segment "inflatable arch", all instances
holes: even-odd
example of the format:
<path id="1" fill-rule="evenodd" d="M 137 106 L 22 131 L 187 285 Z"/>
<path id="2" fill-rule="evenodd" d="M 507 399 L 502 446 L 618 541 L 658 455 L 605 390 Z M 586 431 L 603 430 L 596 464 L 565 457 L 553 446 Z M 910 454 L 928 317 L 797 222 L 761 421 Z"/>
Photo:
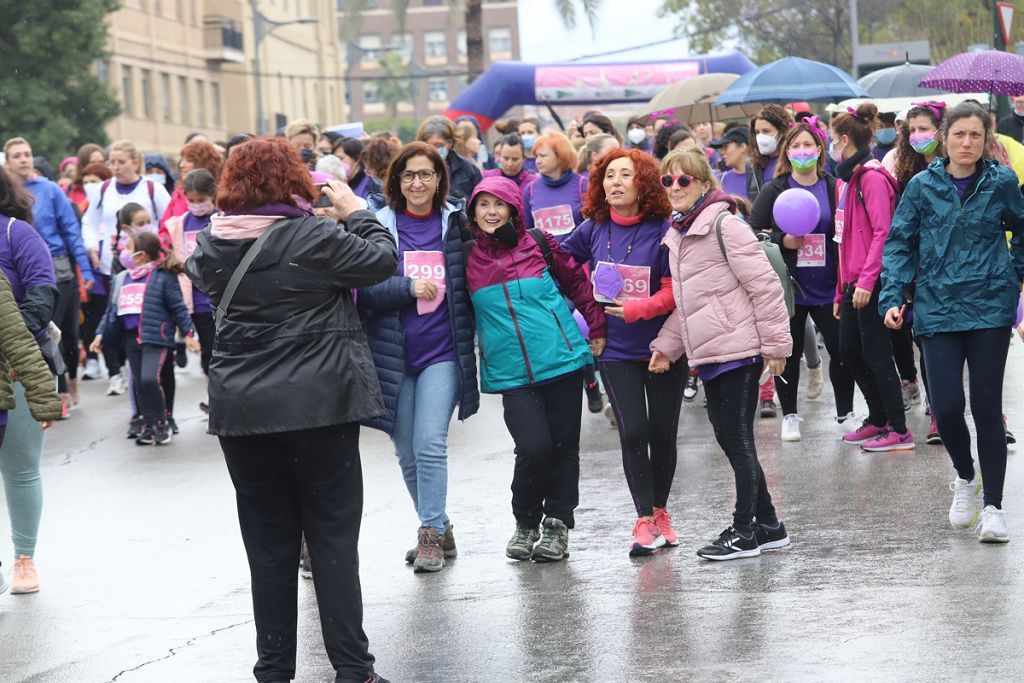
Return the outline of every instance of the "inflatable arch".
<path id="1" fill-rule="evenodd" d="M 706 73 L 731 73 L 742 74 L 755 68 L 754 64 L 738 51 L 711 55 L 692 56 L 675 60 L 650 62 L 531 64 L 516 62 L 497 62 L 472 83 L 443 114 L 453 120 L 465 115 L 474 116 L 485 131 L 511 107 L 522 104 L 574 105 L 648 101 L 664 87 L 679 80 Z"/>

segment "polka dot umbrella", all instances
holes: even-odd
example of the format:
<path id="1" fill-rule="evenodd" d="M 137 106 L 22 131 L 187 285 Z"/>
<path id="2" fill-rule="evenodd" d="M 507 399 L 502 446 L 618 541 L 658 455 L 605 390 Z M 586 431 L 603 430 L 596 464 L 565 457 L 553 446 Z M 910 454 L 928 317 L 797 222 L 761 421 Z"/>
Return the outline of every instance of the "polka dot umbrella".
<path id="1" fill-rule="evenodd" d="M 1012 53 L 993 50 L 963 53 L 950 58 L 937 65 L 918 85 L 957 93 L 980 92 L 1011 96 L 1024 95 L 1024 57 Z"/>

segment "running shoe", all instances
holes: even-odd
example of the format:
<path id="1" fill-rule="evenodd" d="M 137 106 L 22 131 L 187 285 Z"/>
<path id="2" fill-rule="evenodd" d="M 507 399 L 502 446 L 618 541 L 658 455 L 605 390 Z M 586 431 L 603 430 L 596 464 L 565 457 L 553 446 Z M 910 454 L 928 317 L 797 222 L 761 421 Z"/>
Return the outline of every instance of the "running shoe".
<path id="1" fill-rule="evenodd" d="M 837 425 L 845 432 L 851 427 L 856 424 L 856 414 L 851 410 L 848 414 L 841 416 L 837 416 L 835 419 Z"/>
<path id="2" fill-rule="evenodd" d="M 800 423 L 804 420 L 796 414 L 790 414 L 784 416 L 781 427 L 781 440 L 785 442 L 797 442 L 801 441 L 801 430 Z"/>
<path id="3" fill-rule="evenodd" d="M 515 560 L 530 560 L 534 547 L 540 539 L 541 535 L 537 528 L 524 527 L 517 524 L 516 530 L 506 546 L 506 556 Z"/>
<path id="4" fill-rule="evenodd" d="M 902 393 L 904 404 L 904 409 L 909 410 L 912 404 L 920 400 L 920 390 L 917 381 L 902 380 L 901 383 Z"/>
<path id="5" fill-rule="evenodd" d="M 930 445 L 942 445 L 942 439 L 937 429 L 937 425 L 934 416 L 931 416 L 929 430 L 926 437 L 926 443 Z"/>
<path id="6" fill-rule="evenodd" d="M 758 523 L 755 528 L 755 537 L 761 551 L 779 549 L 787 546 L 791 543 L 784 525 L 780 520 L 773 525 Z"/>
<path id="7" fill-rule="evenodd" d="M 649 555 L 659 548 L 666 544 L 666 540 L 656 525 L 651 519 L 645 518 L 639 518 L 634 527 L 632 534 L 632 541 L 629 553 L 630 556 L 640 556 Z"/>
<path id="8" fill-rule="evenodd" d="M 18 595 L 35 593 L 39 591 L 40 587 L 37 571 L 32 558 L 22 555 L 15 560 L 10 587 L 11 595 Z"/>
<path id="9" fill-rule="evenodd" d="M 708 560 L 720 561 L 759 556 L 762 552 L 757 540 L 755 530 L 742 533 L 730 526 L 720 534 L 718 538 L 697 551 L 698 556 Z"/>
<path id="10" fill-rule="evenodd" d="M 976 474 L 973 481 L 967 481 L 958 477 L 950 483 L 949 488 L 954 494 L 952 503 L 949 510 L 948 517 L 950 523 L 953 528 L 964 529 L 972 527 L 977 521 L 979 513 L 977 502 L 977 496 L 982 492 L 982 481 L 980 476 Z"/>
<path id="11" fill-rule="evenodd" d="M 133 416 L 130 421 L 128 430 L 126 435 L 128 439 L 137 439 L 143 431 L 144 421 L 141 416 Z"/>
<path id="12" fill-rule="evenodd" d="M 687 402 L 692 402 L 696 397 L 698 393 L 699 380 L 699 376 L 695 371 L 691 371 L 687 378 L 683 394 L 683 400 Z"/>
<path id="13" fill-rule="evenodd" d="M 1005 521 L 1004 511 L 993 506 L 987 505 L 982 512 L 982 519 L 979 534 L 979 541 L 983 543 L 1007 543 L 1009 539 Z"/>
<path id="14" fill-rule="evenodd" d="M 135 441 L 136 445 L 143 446 L 153 445 L 156 441 L 156 428 L 147 424 L 142 427 L 142 429 Z"/>
<path id="15" fill-rule="evenodd" d="M 172 434 L 176 435 L 180 433 L 180 430 L 174 418 L 168 415 L 167 421 L 172 433 Z"/>
<path id="16" fill-rule="evenodd" d="M 417 555 L 413 563 L 413 569 L 415 573 L 437 572 L 444 568 L 445 562 L 441 545 L 442 534 L 433 526 L 420 527 L 418 534 Z"/>
<path id="17" fill-rule="evenodd" d="M 172 431 L 168 422 L 162 420 L 157 423 L 155 431 L 155 443 L 158 445 L 165 445 L 170 443 L 172 439 Z"/>
<path id="18" fill-rule="evenodd" d="M 1006 440 L 1006 442 L 1008 445 L 1016 443 L 1016 439 L 1012 432 L 1008 429 L 1007 424 L 1007 418 L 1003 414 L 1002 419 Z"/>
<path id="19" fill-rule="evenodd" d="M 817 367 L 808 369 L 806 393 L 808 399 L 816 399 L 820 397 L 823 392 L 823 373 L 821 365 Z"/>
<path id="20" fill-rule="evenodd" d="M 188 357 L 186 351 L 185 343 L 177 343 L 175 349 L 175 361 L 177 366 L 183 369 L 187 367 L 188 361 Z"/>
<path id="21" fill-rule="evenodd" d="M 773 418 L 777 417 L 776 407 L 773 399 L 765 399 L 760 401 L 760 418 Z"/>
<path id="22" fill-rule="evenodd" d="M 871 424 L 865 419 L 861 426 L 855 430 L 847 433 L 843 437 L 843 441 L 849 444 L 861 444 L 876 439 L 888 430 L 886 426 L 879 427 Z"/>
<path id="23" fill-rule="evenodd" d="M 94 358 L 89 358 L 86 362 L 84 370 L 81 376 L 82 380 L 91 380 L 100 378 L 102 375 L 102 371 L 98 360 Z"/>
<path id="24" fill-rule="evenodd" d="M 890 428 L 876 438 L 861 444 L 861 449 L 868 452 L 878 452 L 905 451 L 914 450 L 916 446 L 912 432 L 908 428 L 905 433 L 901 434 Z"/>
<path id="25" fill-rule="evenodd" d="M 450 523 L 445 526 L 445 531 L 442 537 L 441 546 L 445 559 L 452 559 L 457 557 L 458 553 L 453 533 L 453 525 Z M 418 546 L 407 551 L 405 558 L 406 564 L 413 564 L 416 558 L 418 551 Z"/>
<path id="26" fill-rule="evenodd" d="M 609 421 L 611 428 L 617 429 L 618 425 L 612 405 L 609 403 L 604 409 L 604 415 Z"/>
<path id="27" fill-rule="evenodd" d="M 207 402 L 203 401 L 202 400 L 199 404 L 199 408 L 202 413 L 207 414 L 209 413 L 209 406 Z"/>
<path id="28" fill-rule="evenodd" d="M 588 403 L 588 410 L 592 413 L 596 414 L 601 412 L 604 406 L 603 399 L 598 383 L 595 381 L 584 385 Z"/>
<path id="29" fill-rule="evenodd" d="M 538 543 L 533 548 L 530 559 L 536 562 L 560 562 L 569 556 L 568 547 L 568 529 L 564 522 L 558 519 L 548 517 L 543 520 L 541 537 Z"/>
<path id="30" fill-rule="evenodd" d="M 654 522 L 665 541 L 666 546 L 674 547 L 678 545 L 678 536 L 672 527 L 671 517 L 666 508 L 654 508 L 653 512 Z"/>
<path id="31" fill-rule="evenodd" d="M 127 392 L 127 383 L 122 374 L 116 374 L 110 378 L 107 393 L 108 396 L 123 395 Z"/>

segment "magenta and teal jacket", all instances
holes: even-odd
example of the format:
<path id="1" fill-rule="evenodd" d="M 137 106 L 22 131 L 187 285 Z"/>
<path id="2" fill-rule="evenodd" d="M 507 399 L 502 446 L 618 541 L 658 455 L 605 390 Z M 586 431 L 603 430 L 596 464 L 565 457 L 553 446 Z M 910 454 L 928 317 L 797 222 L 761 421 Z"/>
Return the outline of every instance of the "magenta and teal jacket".
<path id="1" fill-rule="evenodd" d="M 591 339 L 606 338 L 606 324 L 603 307 L 594 300 L 590 281 L 582 267 L 577 265 L 550 234 L 544 234 L 551 256 L 551 268 L 539 244 L 526 230 L 522 217 L 523 209 L 521 195 L 515 183 L 504 177 L 486 177 L 478 184 L 472 196 L 469 215 L 473 215 L 473 201 L 482 191 L 494 195 L 514 208 L 513 222 L 519 234 L 518 244 L 510 249 L 471 223 L 471 228 L 475 241 L 466 261 L 467 284 L 473 308 L 481 361 L 481 392 L 496 393 L 546 382 L 590 365 L 593 361 L 589 347 L 563 295 L 573 302 L 588 325 Z"/>

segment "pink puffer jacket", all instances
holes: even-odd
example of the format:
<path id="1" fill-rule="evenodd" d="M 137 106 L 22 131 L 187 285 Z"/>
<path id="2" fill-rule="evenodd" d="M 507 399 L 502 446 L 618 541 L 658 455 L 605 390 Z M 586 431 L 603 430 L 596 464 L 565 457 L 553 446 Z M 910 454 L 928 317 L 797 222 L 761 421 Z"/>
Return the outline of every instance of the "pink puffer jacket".
<path id="1" fill-rule="evenodd" d="M 671 315 L 650 347 L 675 362 L 685 354 L 691 367 L 743 359 L 759 355 L 765 359 L 788 358 L 792 350 L 789 319 L 780 282 L 749 225 L 729 212 L 730 205 L 713 197 L 712 202 L 702 209 L 685 235 L 675 228 L 670 228 L 662 242 L 670 251 L 670 265 L 677 314 Z M 728 262 L 721 252 L 714 225 L 717 216 L 724 212 L 728 215 L 721 224 Z"/>

